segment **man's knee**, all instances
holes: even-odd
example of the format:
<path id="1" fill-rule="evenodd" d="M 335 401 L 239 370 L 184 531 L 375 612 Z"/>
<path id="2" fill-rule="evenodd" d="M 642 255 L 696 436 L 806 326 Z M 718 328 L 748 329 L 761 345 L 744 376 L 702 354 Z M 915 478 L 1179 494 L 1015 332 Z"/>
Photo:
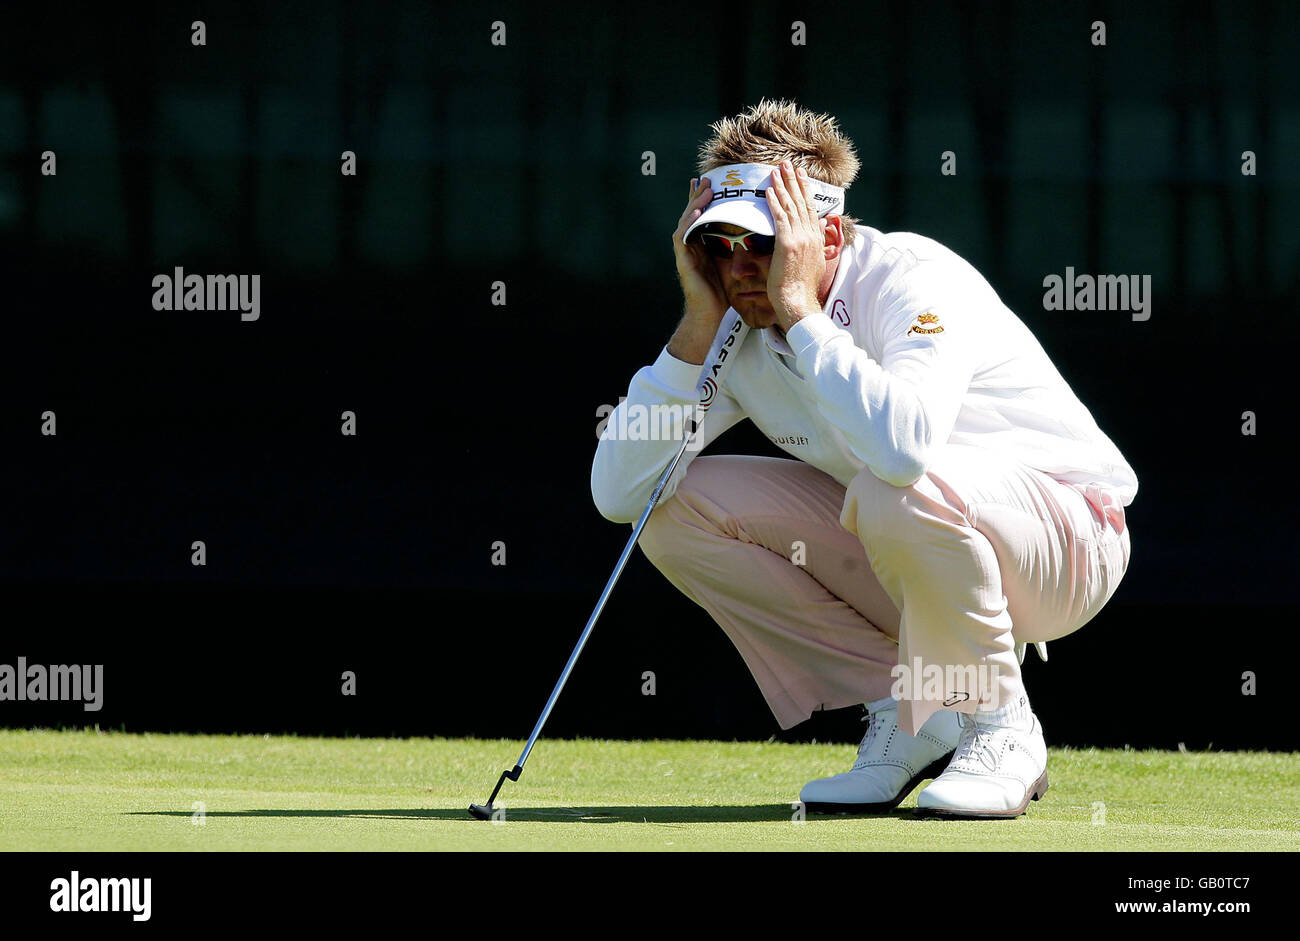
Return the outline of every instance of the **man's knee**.
<path id="1" fill-rule="evenodd" d="M 840 522 L 843 527 L 863 539 L 870 535 L 879 536 L 904 533 L 923 523 L 923 518 L 932 513 L 936 503 L 946 503 L 945 496 L 928 475 L 924 474 L 914 483 L 906 486 L 895 486 L 877 478 L 868 468 L 863 468 L 847 487 Z"/>

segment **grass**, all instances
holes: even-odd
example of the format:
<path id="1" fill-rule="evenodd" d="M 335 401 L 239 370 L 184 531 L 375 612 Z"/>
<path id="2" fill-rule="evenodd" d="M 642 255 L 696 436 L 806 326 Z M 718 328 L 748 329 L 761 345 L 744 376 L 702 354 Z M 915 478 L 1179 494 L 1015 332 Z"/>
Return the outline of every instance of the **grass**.
<path id="1" fill-rule="evenodd" d="M 484 802 L 502 769 L 514 765 L 521 742 L 441 739 L 330 739 L 289 737 L 134 734 L 90 731 L 0 730 L 0 851 L 51 850 L 795 850 L 1300 850 L 1300 753 L 1199 753 L 1053 748 L 1049 759 L 1050 791 L 1023 817 L 1009 821 L 945 821 L 914 817 L 915 791 L 894 815 L 878 817 L 809 817 L 800 825 L 791 804 L 805 780 L 848 769 L 854 746 L 735 742 L 541 740 L 518 783 L 507 781 L 498 802 L 506 806 L 504 823 L 474 821 L 465 813 L 469 802 Z"/>

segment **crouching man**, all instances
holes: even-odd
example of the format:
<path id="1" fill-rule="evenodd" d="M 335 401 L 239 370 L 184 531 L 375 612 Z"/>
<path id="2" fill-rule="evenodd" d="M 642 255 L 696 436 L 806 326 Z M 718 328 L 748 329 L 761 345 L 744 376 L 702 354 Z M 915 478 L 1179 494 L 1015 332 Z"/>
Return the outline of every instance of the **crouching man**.
<path id="1" fill-rule="evenodd" d="M 679 325 L 654 362 L 635 373 L 622 409 L 693 405 L 702 364 L 723 318 L 733 309 L 751 328 L 700 429 L 700 448 L 746 417 L 793 459 L 685 454 L 638 541 L 644 553 L 677 589 L 706 610 L 734 642 L 780 725 L 787 729 L 819 710 L 865 703 L 867 728 L 851 770 L 807 783 L 799 797 L 811 811 L 872 812 L 894 808 L 926 778 L 935 778 L 917 797 L 920 810 L 954 816 L 1015 817 L 1047 791 L 1047 745 L 1020 676 L 1024 649 L 1070 634 L 1090 621 L 1113 595 L 1129 564 L 1130 538 L 1124 515 L 1138 488 L 1135 474 L 1052 364 L 1036 339 L 975 269 L 949 249 L 919 234 L 879 232 L 844 214 L 846 194 L 860 163 L 834 120 L 785 102 L 768 101 L 713 125 L 672 240 L 685 307 Z M 591 484 L 596 507 L 610 521 L 634 522 L 680 441 L 617 439 L 615 412 L 594 457 Z"/>

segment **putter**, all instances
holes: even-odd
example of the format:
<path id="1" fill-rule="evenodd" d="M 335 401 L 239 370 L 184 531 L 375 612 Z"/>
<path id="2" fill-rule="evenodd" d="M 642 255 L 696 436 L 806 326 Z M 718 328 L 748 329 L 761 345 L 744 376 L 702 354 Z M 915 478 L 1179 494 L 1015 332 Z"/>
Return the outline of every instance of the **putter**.
<path id="1" fill-rule="evenodd" d="M 735 354 L 748 332 L 749 326 L 733 311 L 721 324 L 704 365 L 697 391 L 699 395 L 698 419 L 690 419 L 691 433 L 685 434 L 682 445 L 659 479 L 592 613 L 514 767 L 502 773 L 485 805 L 471 804 L 469 810 L 470 815 L 481 820 L 490 820 L 494 810 L 493 804 L 505 780 L 518 781 L 526 761 L 601 613 L 634 548 L 647 520 L 695 434 L 721 383 L 723 375 L 736 358 Z"/>

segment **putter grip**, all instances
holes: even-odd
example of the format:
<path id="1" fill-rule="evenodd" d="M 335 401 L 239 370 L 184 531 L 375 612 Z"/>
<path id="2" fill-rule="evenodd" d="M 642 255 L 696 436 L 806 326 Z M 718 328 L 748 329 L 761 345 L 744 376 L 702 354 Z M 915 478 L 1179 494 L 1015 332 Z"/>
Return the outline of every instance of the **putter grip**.
<path id="1" fill-rule="evenodd" d="M 720 385 L 723 376 L 735 359 L 732 354 L 737 351 L 749 328 L 741 318 L 739 314 L 732 309 L 722 320 L 706 358 L 696 389 L 701 413 L 707 410 Z"/>
<path id="2" fill-rule="evenodd" d="M 736 359 L 736 355 L 749 329 L 733 308 L 722 320 L 703 365 L 696 388 L 697 406 L 692 417 L 687 420 L 688 431 L 685 441 L 689 441 L 697 435 L 705 415 L 722 384 L 723 378 Z"/>

